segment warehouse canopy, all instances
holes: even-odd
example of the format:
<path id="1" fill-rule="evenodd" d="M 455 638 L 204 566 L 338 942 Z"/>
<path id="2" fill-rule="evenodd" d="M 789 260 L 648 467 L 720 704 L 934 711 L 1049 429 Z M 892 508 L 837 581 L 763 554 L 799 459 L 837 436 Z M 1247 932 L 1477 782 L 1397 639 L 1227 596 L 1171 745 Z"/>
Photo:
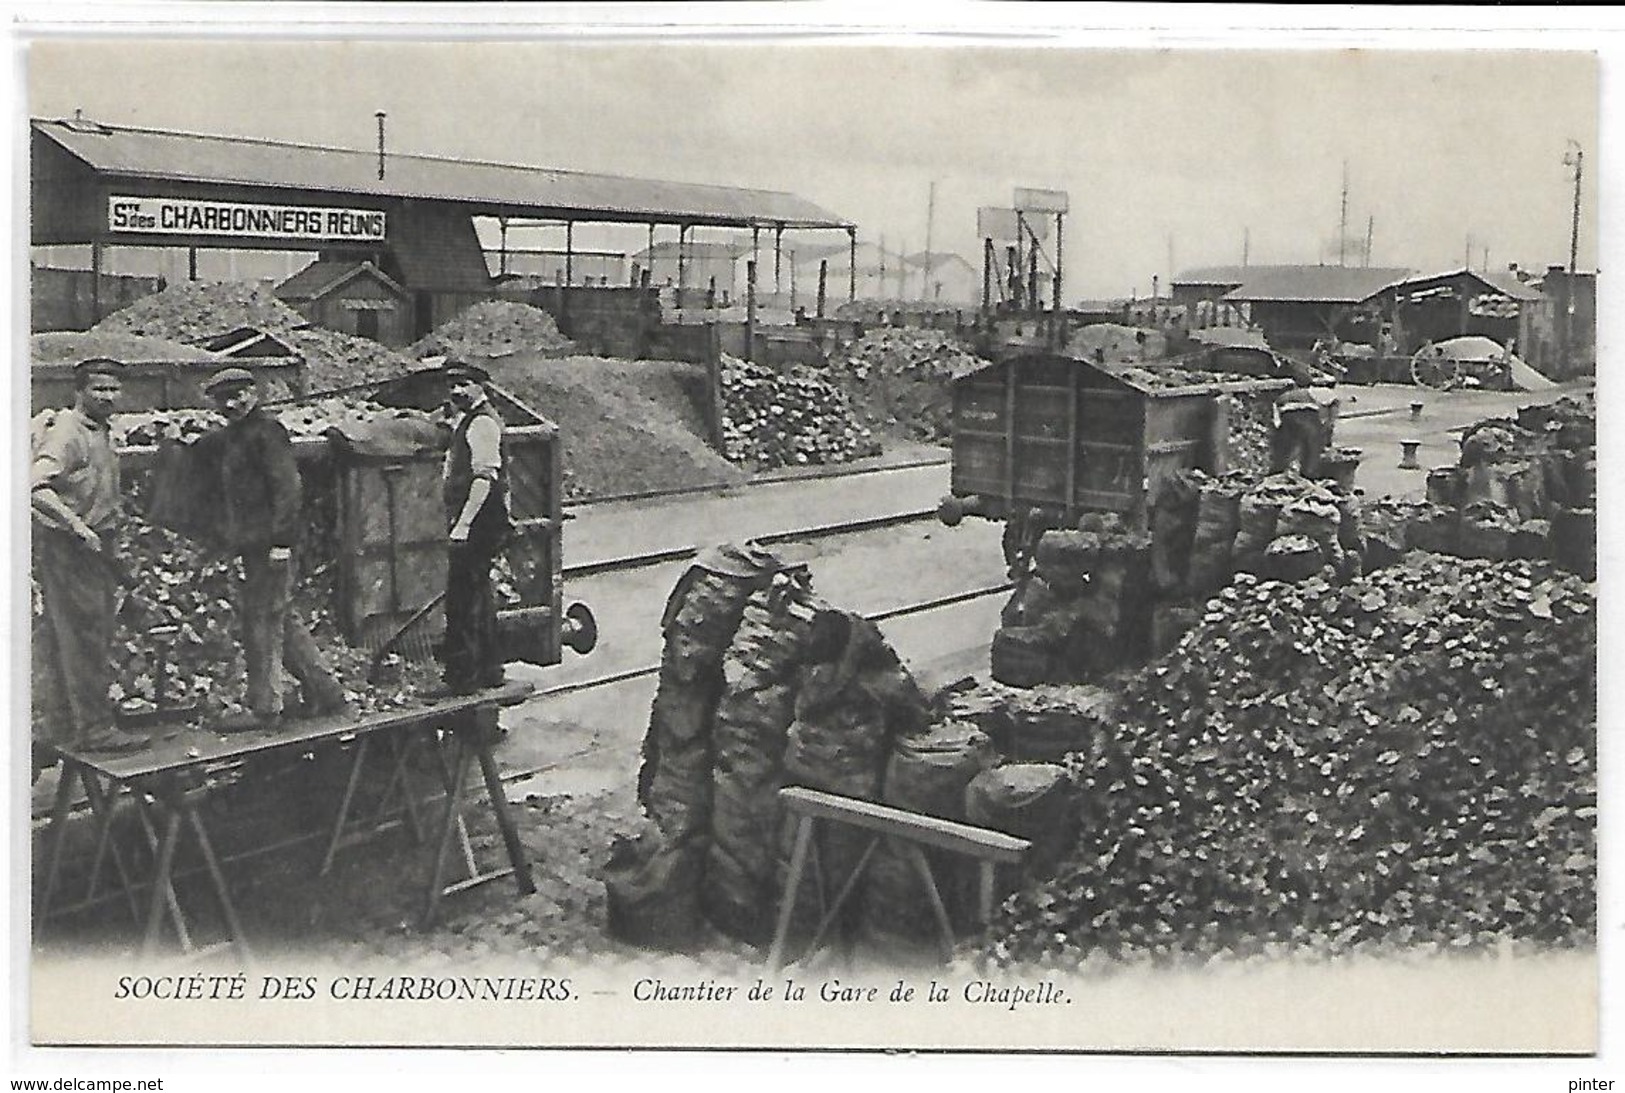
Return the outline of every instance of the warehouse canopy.
<path id="1" fill-rule="evenodd" d="M 1291 266 L 1252 267 L 1245 271 L 1247 275 L 1238 287 L 1226 294 L 1223 299 L 1230 303 L 1274 302 L 1358 304 L 1408 276 L 1412 271 L 1402 268 L 1315 266 Z"/>
<path id="2" fill-rule="evenodd" d="M 32 132 L 56 145 L 103 177 L 453 203 L 474 215 L 542 217 L 593 222 L 662 223 L 742 227 L 851 228 L 853 224 L 807 200 L 788 193 L 700 184 L 668 182 L 557 169 L 389 152 L 384 158 L 384 178 L 380 180 L 378 152 L 252 139 L 104 125 L 83 121 L 32 119 Z"/>

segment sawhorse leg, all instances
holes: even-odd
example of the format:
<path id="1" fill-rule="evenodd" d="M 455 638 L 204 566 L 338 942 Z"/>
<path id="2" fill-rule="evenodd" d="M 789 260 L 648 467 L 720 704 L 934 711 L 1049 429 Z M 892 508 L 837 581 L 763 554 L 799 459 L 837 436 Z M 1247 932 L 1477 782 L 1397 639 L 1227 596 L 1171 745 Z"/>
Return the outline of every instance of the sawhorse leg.
<path id="1" fill-rule="evenodd" d="M 231 947 L 245 965 L 252 960 L 226 880 L 197 806 L 208 792 L 200 786 L 182 786 L 170 784 L 153 787 L 152 796 L 163 807 L 162 832 L 157 839 L 157 860 L 141 952 L 149 958 L 156 949 L 160 936 L 164 909 L 167 902 L 179 930 L 183 951 L 189 955 L 202 955 L 226 947 Z M 205 864 L 228 935 L 226 941 L 203 950 L 194 950 L 184 927 L 184 921 L 172 888 L 173 867 L 180 840 L 184 830 L 190 830 Z M 139 793 L 143 787 L 133 786 L 131 791 Z"/>
<path id="2" fill-rule="evenodd" d="M 44 923 L 53 902 L 58 881 L 66 833 L 66 823 L 72 801 L 72 785 L 80 764 L 63 755 L 58 768 L 58 780 L 48 827 L 46 871 L 36 899 L 34 917 L 37 929 Z"/>
<path id="3" fill-rule="evenodd" d="M 423 921 L 426 928 L 433 924 L 442 897 L 513 874 L 521 896 L 536 891 L 518 829 L 510 811 L 492 750 L 499 735 L 495 707 L 472 710 L 465 721 L 447 731 L 454 756 L 449 771 L 441 751 L 442 776 L 446 778 L 447 804 L 437 839 Z M 478 761 L 488 799 L 510 863 L 507 868 L 481 873 L 473 854 L 462 813 L 466 784 L 471 763 Z M 451 885 L 446 885 L 446 858 L 454 835 L 460 839 L 468 877 Z"/>
<path id="4" fill-rule="evenodd" d="M 414 842 L 421 841 L 422 831 L 408 773 L 410 763 L 418 738 L 415 734 L 390 734 L 389 741 L 392 758 L 390 772 L 373 811 L 371 825 L 374 833 L 386 826 L 382 818 L 388 811 L 395 794 L 399 789 L 402 805 L 402 820 Z M 360 737 L 352 759 L 345 789 L 318 875 L 325 876 L 330 870 L 338 851 L 349 839 L 350 815 L 373 739 L 372 735 Z"/>

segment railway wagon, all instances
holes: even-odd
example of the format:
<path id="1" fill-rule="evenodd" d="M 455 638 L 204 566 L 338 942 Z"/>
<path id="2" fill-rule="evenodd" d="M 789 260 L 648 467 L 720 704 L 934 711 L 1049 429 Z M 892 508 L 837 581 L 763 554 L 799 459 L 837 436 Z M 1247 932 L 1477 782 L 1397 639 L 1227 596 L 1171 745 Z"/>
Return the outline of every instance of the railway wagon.
<path id="1" fill-rule="evenodd" d="M 333 566 L 333 616 L 347 643 L 376 652 L 388 644 L 413 659 L 427 658 L 445 626 L 439 600 L 445 588 L 448 553 L 441 490 L 445 437 L 419 430 L 409 443 L 339 435 L 295 436 L 294 450 L 319 541 L 306 544 L 310 564 Z M 499 609 L 498 626 L 505 660 L 549 666 L 559 663 L 565 646 L 586 654 L 596 643 L 596 624 L 586 605 L 563 603 L 562 558 L 563 501 L 561 455 L 557 426 L 501 388 L 488 384 L 490 398 L 504 422 L 504 462 L 513 530 L 498 566 L 507 602 Z M 278 414 L 336 398 L 363 399 L 386 407 L 431 410 L 443 397 L 442 383 L 429 371 L 266 404 Z M 154 447 L 134 447 L 119 453 L 127 473 L 154 467 L 160 455 Z M 200 480 L 189 488 L 206 499 L 219 487 Z"/>
<path id="2" fill-rule="evenodd" d="M 1198 468 L 1217 475 L 1226 471 L 1231 421 L 1222 394 L 1271 396 L 1293 385 L 1291 379 L 1267 378 L 1232 379 L 1180 369 L 1095 363 L 1049 352 L 1014 356 L 956 379 L 953 388 L 951 492 L 940 504 L 938 517 L 951 527 L 968 514 L 1007 522 L 1007 550 L 1030 529 L 1072 527 L 1087 513 L 1116 513 L 1132 528 L 1146 529 L 1156 484 L 1181 469 Z"/>

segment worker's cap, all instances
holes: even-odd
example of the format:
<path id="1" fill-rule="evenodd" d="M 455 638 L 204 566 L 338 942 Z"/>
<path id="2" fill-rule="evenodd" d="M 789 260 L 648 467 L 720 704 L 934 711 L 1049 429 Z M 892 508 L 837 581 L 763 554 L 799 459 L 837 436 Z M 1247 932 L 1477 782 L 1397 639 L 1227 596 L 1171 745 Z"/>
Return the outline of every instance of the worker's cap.
<path id="1" fill-rule="evenodd" d="M 91 358 L 76 363 L 73 370 L 76 377 L 82 379 L 95 375 L 103 375 L 117 377 L 121 377 L 125 367 L 122 362 L 109 358 Z"/>
<path id="2" fill-rule="evenodd" d="M 490 382 L 490 375 L 486 369 L 478 365 L 463 361 L 452 360 L 445 363 L 441 369 L 441 374 L 448 383 L 453 383 L 468 380 L 483 384 Z"/>
<path id="3" fill-rule="evenodd" d="M 232 390 L 246 386 L 254 386 L 257 382 L 253 374 L 247 370 L 239 367 L 228 367 L 217 372 L 208 378 L 202 386 L 204 393 L 212 397 L 222 395 Z"/>

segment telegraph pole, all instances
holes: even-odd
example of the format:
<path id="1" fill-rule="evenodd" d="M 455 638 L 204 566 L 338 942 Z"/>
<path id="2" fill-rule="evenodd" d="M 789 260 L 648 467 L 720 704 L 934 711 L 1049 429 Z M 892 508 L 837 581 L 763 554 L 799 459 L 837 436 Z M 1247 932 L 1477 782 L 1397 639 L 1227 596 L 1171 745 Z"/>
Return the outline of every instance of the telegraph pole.
<path id="1" fill-rule="evenodd" d="M 1347 230 L 1348 182 L 1348 162 L 1343 160 L 1339 239 L 1339 266 L 1345 266 Z"/>
<path id="2" fill-rule="evenodd" d="M 1565 153 L 1563 163 L 1574 167 L 1574 190 L 1572 210 L 1570 252 L 1567 284 L 1565 294 L 1565 313 L 1563 327 L 1563 360 L 1565 374 L 1571 370 L 1574 333 L 1574 296 L 1576 283 L 1578 243 L 1583 171 L 1583 148 L 1571 138 L 1568 142 L 1570 150 Z"/>

